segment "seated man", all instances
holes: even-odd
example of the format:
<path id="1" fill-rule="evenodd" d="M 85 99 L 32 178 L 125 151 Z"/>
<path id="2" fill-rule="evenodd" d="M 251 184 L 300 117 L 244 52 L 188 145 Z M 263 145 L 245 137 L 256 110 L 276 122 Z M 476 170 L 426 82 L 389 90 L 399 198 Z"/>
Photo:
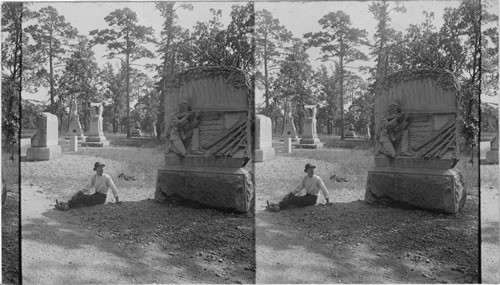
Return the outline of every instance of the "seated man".
<path id="1" fill-rule="evenodd" d="M 267 204 L 268 204 L 266 208 L 270 211 L 277 211 L 293 207 L 304 207 L 314 205 L 316 204 L 319 193 L 321 191 L 326 200 L 327 204 L 329 204 L 329 198 L 328 191 L 323 181 L 318 175 L 314 175 L 315 166 L 309 163 L 306 163 L 304 171 L 308 174 L 302 178 L 301 183 L 292 191 L 286 196 L 283 199 L 279 204 L 270 204 L 268 201 Z M 295 195 L 299 193 L 304 189 L 306 190 L 306 195 L 300 196 Z"/>
<path id="2" fill-rule="evenodd" d="M 61 210 L 67 210 L 76 207 L 80 205 L 88 206 L 92 206 L 102 204 L 106 202 L 107 195 L 111 187 L 114 196 L 117 203 L 119 203 L 119 201 L 116 187 L 113 181 L 109 175 L 103 173 L 105 165 L 99 162 L 95 162 L 93 170 L 97 172 L 90 179 L 87 185 L 81 190 L 74 195 L 67 203 L 61 202 L 56 201 L 56 209 Z M 95 189 L 95 194 L 84 194 L 93 188 Z"/>

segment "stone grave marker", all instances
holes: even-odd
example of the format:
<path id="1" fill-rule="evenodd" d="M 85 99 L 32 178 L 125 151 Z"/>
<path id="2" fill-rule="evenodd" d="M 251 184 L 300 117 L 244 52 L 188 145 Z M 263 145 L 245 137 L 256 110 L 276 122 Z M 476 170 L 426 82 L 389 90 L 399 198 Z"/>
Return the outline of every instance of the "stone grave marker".
<path id="1" fill-rule="evenodd" d="M 103 119 L 102 115 L 104 106 L 102 102 L 100 103 L 90 103 L 91 110 L 90 125 L 90 130 L 86 139 L 82 146 L 99 147 L 104 147 L 109 145 L 109 142 L 104 135 L 103 128 Z"/>
<path id="2" fill-rule="evenodd" d="M 316 105 L 305 105 L 305 110 L 304 129 L 303 133 L 301 137 L 300 142 L 296 147 L 299 148 L 303 148 L 316 149 L 324 146 L 320 141 L 317 135 L 316 117 L 317 109 Z"/>
<path id="3" fill-rule="evenodd" d="M 77 152 L 78 150 L 78 138 L 77 136 L 73 136 L 71 137 L 70 138 L 70 151 Z"/>
<path id="4" fill-rule="evenodd" d="M 284 142 L 283 146 L 284 144 L 284 153 L 289 154 L 292 152 L 292 145 L 291 138 L 285 138 Z"/>
<path id="5" fill-rule="evenodd" d="M 272 146 L 272 123 L 270 118 L 260 114 L 256 115 L 255 126 L 255 149 L 254 162 L 262 162 L 266 160 L 269 160 L 275 157 L 275 150 Z"/>
<path id="6" fill-rule="evenodd" d="M 78 140 L 84 141 L 85 139 L 84 133 L 79 120 L 78 109 L 77 104 L 75 96 L 71 101 L 71 105 L 70 122 L 68 131 L 66 134 L 66 139 L 68 139 L 74 136 L 77 136 Z"/>
<path id="7" fill-rule="evenodd" d="M 31 138 L 31 146 L 27 150 L 27 160 L 32 161 L 50 160 L 56 158 L 60 156 L 62 152 L 61 147 L 58 143 L 58 119 L 56 115 L 47 112 L 43 112 L 37 115 L 37 129 L 35 134 Z"/>
<path id="8" fill-rule="evenodd" d="M 131 137 L 142 137 L 142 131 L 139 123 L 135 124 L 131 129 L 132 129 L 131 132 Z"/>
<path id="9" fill-rule="evenodd" d="M 298 142 L 298 138 L 293 116 L 292 111 L 292 107 L 290 102 L 287 102 L 286 107 L 284 119 L 284 127 L 282 137 L 282 139 L 289 138 L 291 138 L 292 142 Z"/>
<path id="10" fill-rule="evenodd" d="M 498 149 L 499 151 L 498 136 L 498 132 L 490 142 L 490 149 L 486 154 L 486 162 L 489 164 L 499 164 L 499 154 Z"/>
<path id="11" fill-rule="evenodd" d="M 377 202 L 410 206 L 447 213 L 456 213 L 464 206 L 466 199 L 466 191 L 460 172 L 455 167 L 459 158 L 457 118 L 457 106 L 456 99 L 459 92 L 458 81 L 449 71 L 426 69 L 404 70 L 388 76 L 377 83 L 375 102 L 375 125 L 376 131 L 375 168 L 369 171 L 366 187 L 365 200 L 370 203 Z"/>
<path id="12" fill-rule="evenodd" d="M 244 72 L 236 68 L 211 66 L 191 68 L 177 74 L 169 80 L 163 94 L 165 102 L 166 149 L 165 166 L 158 170 L 156 186 L 155 199 L 160 202 L 176 196 L 195 201 L 208 206 L 242 212 L 247 212 L 253 207 L 254 199 L 253 173 L 247 164 L 252 157 L 251 122 L 253 118 L 250 84 Z"/>

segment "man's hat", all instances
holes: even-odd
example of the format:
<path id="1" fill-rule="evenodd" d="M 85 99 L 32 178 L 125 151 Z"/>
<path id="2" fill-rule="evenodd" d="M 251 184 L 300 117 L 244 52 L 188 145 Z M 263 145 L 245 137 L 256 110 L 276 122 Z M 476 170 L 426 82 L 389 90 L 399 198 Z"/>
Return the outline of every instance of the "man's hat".
<path id="1" fill-rule="evenodd" d="M 97 167 L 102 166 L 104 167 L 106 165 L 100 162 L 96 162 L 94 165 L 94 170 L 93 168 L 94 172 L 97 168 Z"/>
<path id="2" fill-rule="evenodd" d="M 308 172 L 306 171 L 311 168 L 315 168 L 317 167 L 309 163 L 308 162 L 305 166 L 304 172 Z"/>

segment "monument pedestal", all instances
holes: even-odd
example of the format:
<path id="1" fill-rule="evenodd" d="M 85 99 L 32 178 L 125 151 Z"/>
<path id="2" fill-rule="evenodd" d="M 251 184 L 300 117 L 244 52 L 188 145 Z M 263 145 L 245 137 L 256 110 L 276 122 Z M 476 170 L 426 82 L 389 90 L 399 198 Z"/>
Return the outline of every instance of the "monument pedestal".
<path id="1" fill-rule="evenodd" d="M 62 153 L 61 146 L 57 145 L 52 145 L 54 146 L 40 147 L 31 147 L 27 149 L 27 160 L 32 161 L 39 161 L 50 160 L 59 157 Z"/>
<path id="2" fill-rule="evenodd" d="M 86 141 L 81 143 L 82 146 L 91 147 L 102 147 L 109 146 L 109 141 L 107 141 L 106 137 L 102 135 L 103 136 L 88 136 L 86 139 Z"/>
<path id="3" fill-rule="evenodd" d="M 299 138 L 297 137 L 284 137 L 280 138 L 280 141 L 284 141 L 289 138 L 291 139 L 291 142 L 295 142 L 297 143 L 299 142 Z"/>
<path id="4" fill-rule="evenodd" d="M 77 136 L 75 135 L 76 136 L 78 141 L 81 142 L 85 142 L 87 137 L 88 136 Z M 71 140 L 71 138 L 73 135 L 66 134 L 68 135 L 65 136 L 65 140 Z"/>
<path id="5" fill-rule="evenodd" d="M 319 138 L 301 138 L 300 141 L 300 143 L 295 145 L 296 148 L 313 149 L 321 148 L 323 147 L 323 143 L 320 142 Z"/>
<path id="6" fill-rule="evenodd" d="M 442 167 L 451 165 L 442 161 L 424 160 L 420 160 L 409 158 L 400 158 L 390 159 L 385 158 L 379 158 L 379 161 L 389 162 L 382 167 L 380 162 L 374 169 L 369 171 L 367 181 L 365 195 L 365 201 L 368 203 L 377 203 L 406 206 L 453 214 L 457 213 L 464 206 L 466 199 L 466 193 L 461 174 L 456 170 L 452 168 L 446 169 Z M 427 168 L 411 168 L 412 162 L 415 162 L 414 166 L 426 164 Z M 401 168 L 404 164 L 407 168 Z"/>
<path id="7" fill-rule="evenodd" d="M 227 161 L 222 158 L 216 161 L 211 158 L 196 156 L 190 156 L 173 158 L 178 155 L 167 154 L 167 162 L 179 162 L 182 164 L 174 165 L 167 165 L 163 168 L 158 170 L 155 195 L 155 200 L 161 202 L 169 199 L 169 197 L 176 196 L 186 199 L 198 202 L 211 207 L 222 208 L 240 212 L 247 212 L 252 208 L 254 197 L 252 176 L 248 171 L 240 167 L 243 161 L 242 159 L 234 158 Z"/>
<path id="8" fill-rule="evenodd" d="M 261 162 L 272 159 L 276 156 L 275 149 L 272 147 L 267 147 L 269 148 L 257 149 L 255 150 L 254 161 L 255 162 Z"/>

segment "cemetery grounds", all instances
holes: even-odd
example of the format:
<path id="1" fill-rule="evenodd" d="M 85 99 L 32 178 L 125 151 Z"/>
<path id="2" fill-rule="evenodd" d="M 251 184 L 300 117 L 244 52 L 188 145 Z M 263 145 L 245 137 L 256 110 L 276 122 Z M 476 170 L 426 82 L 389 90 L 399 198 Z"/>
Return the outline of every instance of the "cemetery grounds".
<path id="1" fill-rule="evenodd" d="M 477 283 L 479 279 L 478 259 L 479 255 L 478 215 L 479 197 L 477 160 L 472 164 L 468 163 L 470 156 L 462 158 L 458 165 L 464 177 L 468 193 L 466 205 L 457 215 L 448 215 L 419 210 L 398 209 L 379 205 L 370 205 L 363 202 L 367 172 L 373 165 L 373 152 L 368 143 L 351 144 L 345 143 L 340 149 L 338 138 L 319 137 L 326 147 L 318 150 L 307 150 L 293 149 L 291 154 L 280 153 L 283 144 L 276 140 L 272 142 L 278 155 L 275 159 L 256 164 L 256 243 L 257 283 Z M 276 202 L 297 185 L 304 174 L 303 169 L 307 162 L 317 165 L 316 172 L 323 180 L 329 190 L 331 205 L 324 205 L 324 199 L 320 198 L 317 206 L 276 212 L 265 211 L 266 201 Z M 498 283 L 498 233 L 498 214 L 490 211 L 489 238 L 491 251 L 482 252 L 483 261 L 489 256 L 490 260 L 483 263 L 483 282 Z M 496 197 L 496 204 L 490 201 L 490 209 L 498 208 L 498 165 L 483 168 L 482 176 L 490 177 L 483 182 L 481 191 L 484 196 Z M 338 182 L 331 176 L 344 177 L 347 181 Z"/>
<path id="2" fill-rule="evenodd" d="M 128 140 L 106 134 L 113 144 L 105 149 L 81 147 L 77 153 L 70 153 L 68 143 L 62 139 L 63 157 L 47 162 L 22 162 L 23 281 L 27 284 L 84 283 L 373 283 L 477 283 L 479 275 L 478 260 L 478 206 L 477 160 L 471 165 L 466 157 L 458 165 L 464 176 L 469 195 L 464 209 L 458 215 L 446 215 L 424 211 L 391 208 L 379 205 L 368 205 L 363 202 L 367 172 L 373 165 L 373 153 L 367 144 L 338 147 L 333 140 L 321 138 L 326 147 L 319 150 L 294 150 L 290 155 L 280 154 L 281 143 L 273 143 L 278 153 L 275 159 L 256 164 L 256 208 L 254 240 L 254 217 L 201 208 L 194 205 L 160 204 L 153 201 L 156 173 L 163 163 L 163 150 L 150 141 Z M 498 206 L 498 166 L 481 166 L 482 219 L 483 223 L 482 281 L 498 284 Z M 106 164 L 105 172 L 111 174 L 118 188 L 123 205 L 109 204 L 64 212 L 52 210 L 55 198 L 66 200 L 93 174 L 92 166 L 96 159 Z M 306 162 L 313 163 L 329 189 L 332 205 L 321 205 L 273 213 L 264 210 L 266 201 L 277 201 L 299 182 Z M 334 174 L 348 181 L 340 182 L 330 178 Z"/>
<path id="3" fill-rule="evenodd" d="M 255 283 L 254 219 L 252 214 L 239 214 L 203 208 L 193 204 L 159 203 L 153 201 L 157 171 L 164 163 L 164 151 L 152 138 L 139 138 L 127 139 L 122 135 L 105 134 L 112 145 L 106 148 L 79 148 L 77 153 L 69 152 L 69 142 L 60 137 L 59 143 L 63 149 L 63 156 L 54 160 L 35 162 L 21 161 L 22 181 L 22 246 L 23 284 L 36 284 L 113 283 Z M 92 167 L 96 160 L 106 164 L 105 172 L 111 175 L 118 189 L 122 204 L 115 204 L 113 198 L 109 196 L 107 204 L 62 212 L 52 209 L 56 199 L 67 200 L 93 175 Z"/>

